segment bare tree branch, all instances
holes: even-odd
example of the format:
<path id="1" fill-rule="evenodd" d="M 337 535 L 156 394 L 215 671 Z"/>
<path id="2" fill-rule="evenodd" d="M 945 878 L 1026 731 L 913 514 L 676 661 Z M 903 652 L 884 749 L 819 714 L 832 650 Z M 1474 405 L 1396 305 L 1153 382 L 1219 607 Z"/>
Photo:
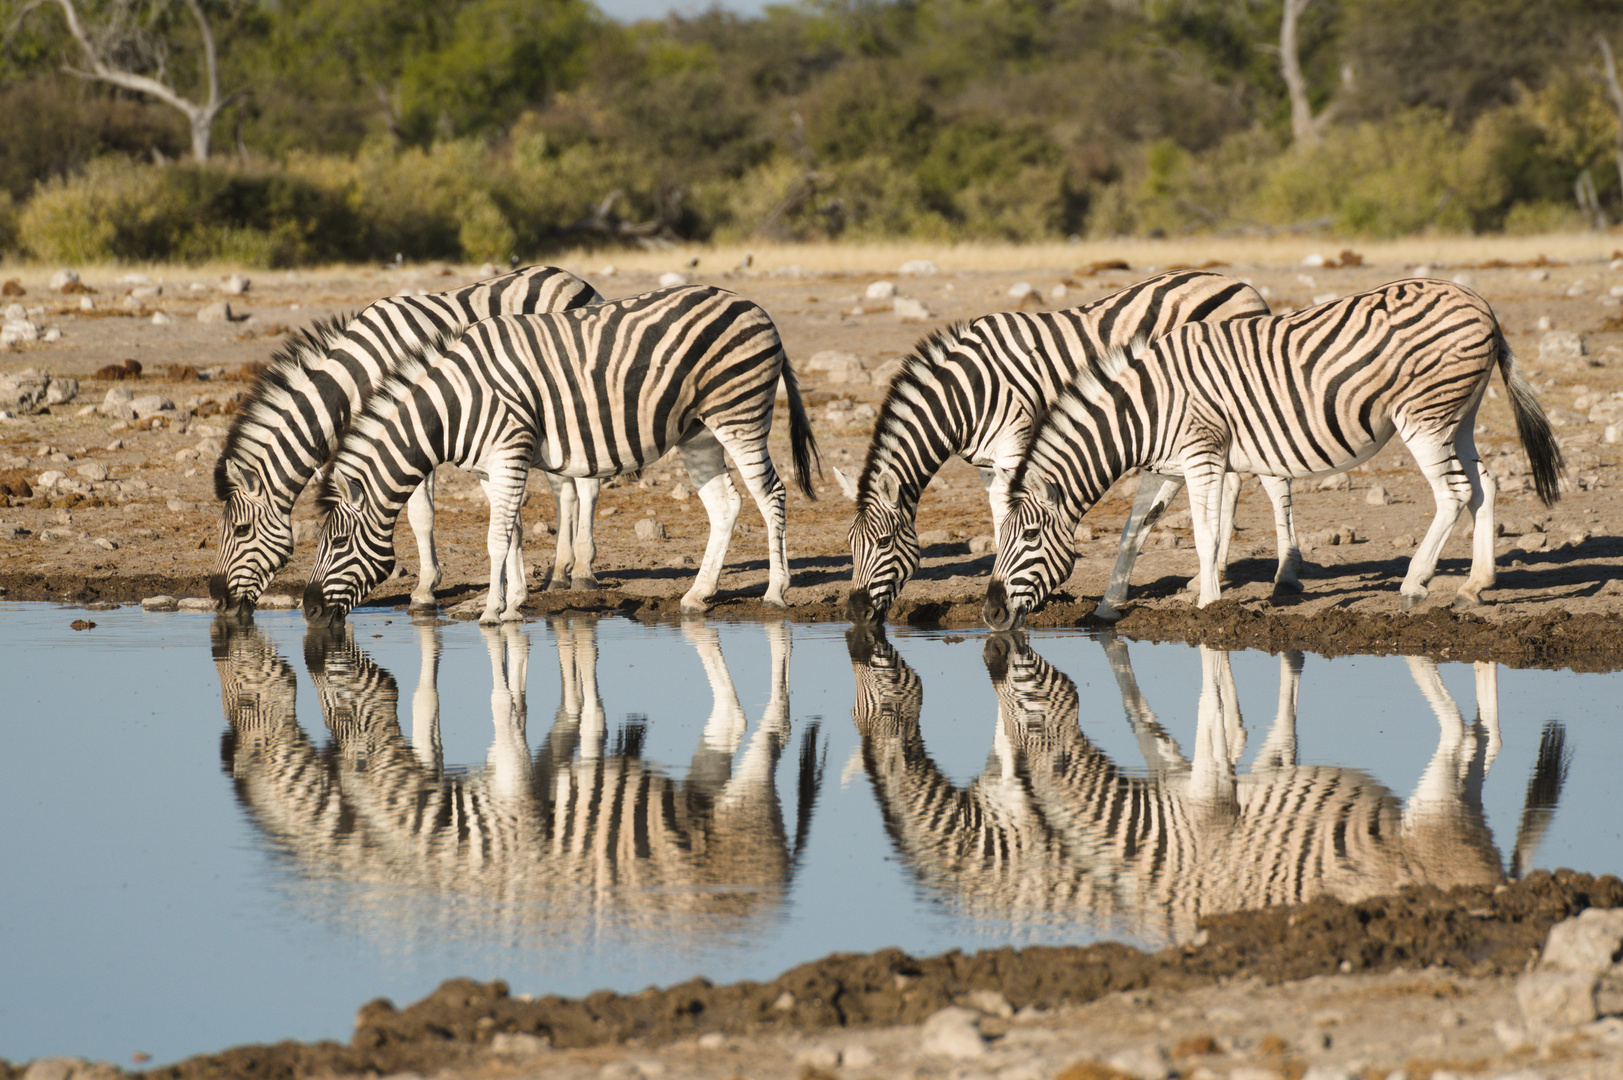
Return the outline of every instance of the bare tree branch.
<path id="1" fill-rule="evenodd" d="M 202 72 L 207 95 L 202 103 L 189 99 L 164 79 L 165 69 L 160 57 L 157 78 L 130 69 L 131 65 L 114 56 L 108 46 L 113 35 L 109 26 L 87 26 L 73 0 L 51 0 L 61 10 L 69 32 L 83 53 L 85 64 L 83 68 L 64 63 L 63 71 L 78 78 L 101 82 L 151 96 L 185 114 L 190 124 L 193 158 L 201 163 L 209 158 L 212 122 L 234 97 L 223 99 L 220 92 L 217 52 L 214 36 L 199 0 L 183 0 L 199 29 L 203 43 Z M 38 0 L 28 6 L 18 18 L 43 2 Z"/>
<path id="2" fill-rule="evenodd" d="M 1315 117 L 1312 111 L 1306 79 L 1300 67 L 1298 33 L 1300 18 L 1313 0 L 1283 0 L 1283 14 L 1278 51 L 1281 62 L 1281 73 L 1286 86 L 1291 112 L 1293 139 L 1299 145 L 1313 145 L 1319 143 L 1333 111 L 1333 104 Z"/>
<path id="3" fill-rule="evenodd" d="M 1613 52 L 1606 38 L 1600 34 L 1596 34 L 1596 41 L 1603 58 L 1605 79 L 1610 100 L 1617 117 L 1617 127 L 1614 133 L 1614 156 L 1619 175 L 1620 186 L 1623 186 L 1623 86 L 1620 86 L 1617 68 Z"/>

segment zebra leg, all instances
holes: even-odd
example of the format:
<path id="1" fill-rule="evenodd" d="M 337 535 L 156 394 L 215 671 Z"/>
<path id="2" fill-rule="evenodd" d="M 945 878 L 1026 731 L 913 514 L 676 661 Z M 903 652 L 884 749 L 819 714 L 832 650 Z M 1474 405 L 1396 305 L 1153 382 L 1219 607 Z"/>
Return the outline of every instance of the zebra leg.
<path id="1" fill-rule="evenodd" d="M 1229 580 L 1227 569 L 1230 555 L 1232 535 L 1234 531 L 1239 494 L 1244 479 L 1238 472 L 1224 472 L 1219 506 L 1218 541 L 1216 556 L 1216 565 L 1220 583 L 1227 584 Z M 1190 591 L 1198 591 L 1199 581 L 1198 576 L 1189 582 L 1186 588 Z"/>
<path id="2" fill-rule="evenodd" d="M 1258 478 L 1270 500 L 1274 511 L 1278 560 L 1273 592 L 1275 596 L 1285 593 L 1301 593 L 1303 588 L 1299 575 L 1302 559 L 1298 541 L 1294 527 L 1291 482 L 1289 478 L 1258 475 Z"/>
<path id="3" fill-rule="evenodd" d="M 549 574 L 546 585 L 547 590 L 562 590 L 568 588 L 573 563 L 574 535 L 579 518 L 576 500 L 576 489 L 572 478 L 548 472 L 545 477 L 554 499 L 556 511 L 556 540 L 554 564 Z"/>
<path id="4" fill-rule="evenodd" d="M 786 591 L 790 583 L 786 547 L 786 489 L 774 468 L 767 450 L 764 434 L 751 433 L 744 435 L 730 429 L 715 433 L 737 466 L 743 481 L 756 503 L 766 527 L 769 568 L 769 582 L 763 601 L 771 606 L 787 607 Z M 722 537 L 722 551 L 726 546 L 726 535 Z M 731 534 L 730 520 L 726 531 Z"/>
<path id="5" fill-rule="evenodd" d="M 712 712 L 706 721 L 689 767 L 688 782 L 706 791 L 718 794 L 731 778 L 733 755 L 743 738 L 747 721 L 719 644 L 719 634 L 713 626 L 697 620 L 684 620 L 683 635 L 696 650 L 712 693 Z"/>
<path id="6" fill-rule="evenodd" d="M 1120 539 L 1117 559 L 1105 591 L 1094 612 L 1095 617 L 1113 622 L 1121 618 L 1120 605 L 1126 601 L 1132 568 L 1147 538 L 1150 529 L 1183 486 L 1183 478 L 1176 476 L 1161 476 L 1146 473 L 1141 477 L 1137 495 Z"/>
<path id="7" fill-rule="evenodd" d="M 437 679 L 442 648 L 442 634 L 437 621 L 417 620 L 421 660 L 419 680 L 412 699 L 412 732 L 410 740 L 413 752 L 429 776 L 438 779 L 443 773 L 443 750 L 439 722 L 439 701 Z"/>
<path id="8" fill-rule="evenodd" d="M 1184 476 L 1188 487 L 1194 537 L 1199 563 L 1200 587 L 1197 607 L 1204 607 L 1217 600 L 1221 594 L 1217 558 L 1219 546 L 1219 534 L 1223 526 L 1221 507 L 1225 470 L 1220 463 L 1210 460 L 1199 460 L 1185 465 Z"/>
<path id="9" fill-rule="evenodd" d="M 1190 772 L 1190 796 L 1199 815 L 1218 822 L 1231 817 L 1237 810 L 1237 785 L 1234 767 L 1243 746 L 1243 722 L 1240 717 L 1229 652 L 1200 646 L 1202 665 L 1202 688 L 1197 711 L 1197 731 L 1194 756 Z"/>
<path id="10" fill-rule="evenodd" d="M 1484 728 L 1486 736 L 1485 765 L 1491 765 L 1498 755 L 1502 744 L 1499 722 L 1498 703 L 1497 663 L 1478 661 L 1473 664 L 1476 692 L 1477 718 Z"/>
<path id="11" fill-rule="evenodd" d="M 505 620 L 518 621 L 524 619 L 520 607 L 527 597 L 528 590 L 523 571 L 519 511 L 525 491 L 528 469 L 528 458 L 518 461 L 508 460 L 488 463 L 482 471 L 481 484 L 490 506 L 487 548 L 490 564 L 490 582 L 486 605 L 478 621 L 483 625 Z"/>
<path id="12" fill-rule="evenodd" d="M 708 609 L 710 599 L 716 592 L 728 545 L 742 502 L 731 481 L 722 445 L 708 428 L 699 426 L 677 446 L 682 460 L 709 518 L 710 532 L 704 556 L 692 587 L 681 601 L 681 611 L 702 612 Z"/>
<path id="13" fill-rule="evenodd" d="M 569 588 L 576 589 L 594 590 L 600 587 L 593 570 L 596 554 L 594 532 L 595 509 L 600 496 L 602 481 L 597 478 L 575 478 L 573 485 L 576 497 L 576 518 L 574 524 L 574 555 Z"/>
<path id="14" fill-rule="evenodd" d="M 411 593 L 410 604 L 411 609 L 431 609 L 436 607 L 434 591 L 441 579 L 433 533 L 435 516 L 434 497 L 434 472 L 430 471 L 422 483 L 409 497 L 406 508 L 408 522 L 417 542 L 420 566 L 417 585 Z"/>
<path id="15" fill-rule="evenodd" d="M 1280 681 L 1278 702 L 1274 724 L 1258 753 L 1254 768 L 1280 769 L 1297 765 L 1297 711 L 1300 682 L 1304 664 L 1304 656 L 1300 650 L 1285 650 L 1280 655 Z"/>
<path id="16" fill-rule="evenodd" d="M 1473 518 L 1472 561 L 1470 574 L 1451 605 L 1456 609 L 1470 608 L 1481 604 L 1481 590 L 1492 587 L 1496 580 L 1494 548 L 1495 534 L 1494 521 L 1496 481 L 1491 472 L 1481 466 L 1470 429 L 1470 422 L 1462 424 L 1456 443 L 1456 450 L 1466 478 L 1471 483 L 1471 495 L 1467 507 Z"/>
<path id="17" fill-rule="evenodd" d="M 492 665 L 493 687 L 491 696 L 493 739 L 486 763 L 489 790 L 496 803 L 512 812 L 526 801 L 530 788 L 532 764 L 526 737 L 525 674 L 528 641 L 521 627 L 510 623 L 499 627 L 486 626 L 481 629 Z"/>
<path id="18" fill-rule="evenodd" d="M 1434 575 L 1440 552 L 1452 531 L 1462 505 L 1477 505 L 1477 491 L 1480 480 L 1475 471 L 1468 477 L 1463 463 L 1448 443 L 1415 437 L 1404 441 L 1431 486 L 1437 510 L 1429 528 L 1416 550 L 1400 590 L 1402 611 L 1409 611 L 1428 597 L 1427 584 Z M 1466 606 L 1475 602 L 1475 597 L 1465 593 L 1477 578 L 1477 567 L 1473 564 L 1473 571 L 1461 593 L 1467 595 Z M 1478 538 L 1488 545 L 1490 571 L 1492 536 Z"/>

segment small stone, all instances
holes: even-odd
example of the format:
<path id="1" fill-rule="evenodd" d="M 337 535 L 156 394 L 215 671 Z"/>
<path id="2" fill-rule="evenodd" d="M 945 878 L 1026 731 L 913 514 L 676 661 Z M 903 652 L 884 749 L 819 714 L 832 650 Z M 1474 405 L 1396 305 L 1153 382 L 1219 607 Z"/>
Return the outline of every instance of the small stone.
<path id="1" fill-rule="evenodd" d="M 938 272 L 936 265 L 928 260 L 910 260 L 902 264 L 897 272 L 906 276 L 935 276 Z"/>
<path id="2" fill-rule="evenodd" d="M 920 531 L 917 535 L 918 541 L 921 549 L 927 549 L 933 546 L 951 543 L 951 535 L 947 530 L 941 529 Z"/>
<path id="3" fill-rule="evenodd" d="M 173 401 L 160 394 L 146 394 L 138 397 L 132 397 L 129 401 L 129 405 L 137 419 L 142 419 L 162 413 L 175 411 L 176 407 Z"/>
<path id="4" fill-rule="evenodd" d="M 173 318 L 165 312 L 160 310 L 154 312 L 150 320 L 151 324 L 157 326 L 171 325 L 174 322 Z"/>
<path id="5" fill-rule="evenodd" d="M 58 470 L 47 470 L 39 475 L 34 482 L 34 487 L 43 490 L 49 490 L 55 487 L 65 479 L 66 474 Z"/>
<path id="6" fill-rule="evenodd" d="M 1107 1058 L 1106 1065 L 1138 1080 L 1165 1080 L 1175 1074 L 1163 1047 L 1151 1047 L 1131 1048 Z"/>
<path id="7" fill-rule="evenodd" d="M 772 1007 L 775 1011 L 786 1012 L 793 1010 L 796 1004 L 796 999 L 792 992 L 785 989 L 774 1002 Z"/>
<path id="8" fill-rule="evenodd" d="M 201 323 L 228 323 L 234 320 L 234 315 L 228 302 L 221 300 L 203 306 L 197 313 L 197 321 Z"/>
<path id="9" fill-rule="evenodd" d="M 175 597 L 163 594 L 141 599 L 142 610 L 155 611 L 173 611 L 178 609 L 178 602 Z"/>
<path id="10" fill-rule="evenodd" d="M 247 293 L 251 287 L 250 279 L 239 273 L 234 273 L 222 279 L 221 286 L 222 291 L 232 295 L 241 295 Z"/>
<path id="11" fill-rule="evenodd" d="M 48 284 L 52 290 L 60 292 L 70 285 L 80 284 L 80 275 L 74 270 L 65 268 L 54 272 Z"/>
<path id="12" fill-rule="evenodd" d="M 491 1039 L 490 1048 L 492 1053 L 505 1056 L 520 1057 L 535 1056 L 549 1052 L 551 1048 L 550 1040 L 546 1037 L 527 1033 L 498 1032 Z"/>
<path id="13" fill-rule="evenodd" d="M 1030 282 L 1020 281 L 1009 287 L 1008 296 L 1017 303 L 1023 302 L 1035 292 L 1034 288 Z"/>
<path id="14" fill-rule="evenodd" d="M 968 542 L 968 547 L 971 554 L 981 554 L 994 553 L 996 549 L 996 541 L 991 535 L 983 534 L 971 538 Z"/>
<path id="15" fill-rule="evenodd" d="M 185 500 L 178 498 L 169 498 L 166 503 L 167 509 L 173 513 L 181 513 L 194 509 L 193 504 Z"/>
<path id="16" fill-rule="evenodd" d="M 1319 490 L 1348 490 L 1350 486 L 1350 478 L 1345 472 L 1334 474 L 1322 479 L 1317 486 Z"/>
<path id="17" fill-rule="evenodd" d="M 897 294 L 896 285 L 890 280 L 879 280 L 871 283 L 867 286 L 864 295 L 865 300 L 880 302 L 893 300 Z"/>
<path id="18" fill-rule="evenodd" d="M 871 1049 L 861 1044 L 852 1044 L 842 1049 L 840 1053 L 840 1063 L 843 1067 L 851 1069 L 869 1069 L 877 1064 L 877 1057 Z"/>
<path id="19" fill-rule="evenodd" d="M 939 1010 L 923 1022 L 921 1034 L 920 1052 L 960 1060 L 984 1057 L 987 1053 L 987 1047 L 977 1027 L 978 1014 L 970 1009 L 954 1006 Z"/>
<path id="20" fill-rule="evenodd" d="M 106 481 L 109 477 L 110 473 L 106 463 L 91 461 L 77 467 L 78 474 L 86 479 L 95 482 Z"/>
<path id="21" fill-rule="evenodd" d="M 898 320 L 905 323 L 920 323 L 929 321 L 934 317 L 921 301 L 912 298 L 900 297 L 894 301 L 893 312 Z"/>
<path id="22" fill-rule="evenodd" d="M 661 274 L 658 280 L 659 287 L 664 288 L 683 286 L 688 284 L 688 278 L 683 274 L 672 271 L 668 271 Z"/>
<path id="23" fill-rule="evenodd" d="M 697 1045 L 702 1049 L 713 1051 L 723 1049 L 727 1044 L 726 1036 L 720 1032 L 711 1031 L 700 1036 L 697 1041 Z"/>
<path id="24" fill-rule="evenodd" d="M 840 1061 L 839 1051 L 831 1045 L 819 1042 L 801 1048 L 794 1054 L 795 1063 L 810 1069 L 826 1072 L 838 1068 Z"/>
<path id="25" fill-rule="evenodd" d="M 679 502 L 684 502 L 690 498 L 692 494 L 685 484 L 678 483 L 673 485 L 668 494 L 668 497 Z"/>
<path id="26" fill-rule="evenodd" d="M 661 541 L 666 539 L 666 529 L 663 524 L 652 518 L 645 518 L 638 521 L 634 527 L 634 532 L 638 539 L 645 541 Z"/>
<path id="27" fill-rule="evenodd" d="M 177 600 L 177 610 L 198 612 L 215 610 L 215 603 L 211 598 L 199 597 L 188 597 Z"/>
<path id="28" fill-rule="evenodd" d="M 1540 969 L 1526 973 L 1517 980 L 1516 995 L 1524 1017 L 1530 1025 L 1557 1028 L 1573 1027 L 1593 1021 L 1596 1017 L 1595 997 L 1597 978 L 1592 974 L 1566 971 Z"/>
<path id="29" fill-rule="evenodd" d="M 1004 1018 L 1011 1018 L 1014 1014 L 1014 1010 L 1007 997 L 997 990 L 983 988 L 972 991 L 962 997 L 959 1003 L 989 1015 Z"/>
<path id="30" fill-rule="evenodd" d="M 1604 972 L 1617 963 L 1623 948 L 1623 909 L 1604 909 L 1590 908 L 1557 924 L 1550 930 L 1539 964 L 1540 968 L 1598 974 Z"/>
<path id="31" fill-rule="evenodd" d="M 301 606 L 298 598 L 290 594 L 265 594 L 257 602 L 256 607 L 265 610 L 292 610 Z"/>
<path id="32" fill-rule="evenodd" d="M 1319 253 L 1311 253 L 1302 259 L 1300 265 L 1306 268 L 1323 268 L 1326 264 L 1326 257 Z"/>
<path id="33" fill-rule="evenodd" d="M 1064 283 L 1060 283 L 1053 286 L 1049 293 L 1050 298 L 1057 301 L 1065 299 L 1068 293 L 1067 287 Z"/>
<path id="34" fill-rule="evenodd" d="M 1583 336 L 1574 331 L 1563 331 L 1549 330 L 1540 337 L 1538 361 L 1544 363 L 1579 359 L 1587 353 L 1586 345 Z"/>
<path id="35" fill-rule="evenodd" d="M 90 295 L 81 295 L 78 304 L 81 311 L 91 311 L 96 310 L 95 300 Z"/>
<path id="36" fill-rule="evenodd" d="M 1384 487 L 1380 485 L 1372 485 L 1367 491 L 1365 499 L 1366 504 L 1373 506 L 1386 506 L 1392 501 Z"/>

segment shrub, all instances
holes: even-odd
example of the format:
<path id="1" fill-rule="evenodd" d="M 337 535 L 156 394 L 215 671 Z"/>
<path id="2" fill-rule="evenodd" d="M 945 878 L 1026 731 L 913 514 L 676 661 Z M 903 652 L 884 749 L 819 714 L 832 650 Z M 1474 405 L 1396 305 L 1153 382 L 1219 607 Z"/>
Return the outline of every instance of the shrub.
<path id="1" fill-rule="evenodd" d="M 10 193 L 0 189 L 0 256 L 19 250 L 20 245 L 19 230 L 19 214 Z"/>

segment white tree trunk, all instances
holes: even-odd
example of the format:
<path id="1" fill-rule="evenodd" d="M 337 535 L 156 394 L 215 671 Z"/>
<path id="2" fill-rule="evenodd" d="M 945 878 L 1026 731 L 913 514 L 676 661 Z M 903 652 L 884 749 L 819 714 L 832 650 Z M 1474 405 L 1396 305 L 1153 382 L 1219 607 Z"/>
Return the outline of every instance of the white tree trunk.
<path id="1" fill-rule="evenodd" d="M 1324 117 L 1314 118 L 1309 98 L 1307 83 L 1300 66 L 1298 36 L 1299 18 L 1313 0 L 1284 0 L 1279 49 L 1281 54 L 1282 76 L 1286 85 L 1291 111 L 1293 139 L 1297 144 L 1312 145 L 1321 141 Z"/>

